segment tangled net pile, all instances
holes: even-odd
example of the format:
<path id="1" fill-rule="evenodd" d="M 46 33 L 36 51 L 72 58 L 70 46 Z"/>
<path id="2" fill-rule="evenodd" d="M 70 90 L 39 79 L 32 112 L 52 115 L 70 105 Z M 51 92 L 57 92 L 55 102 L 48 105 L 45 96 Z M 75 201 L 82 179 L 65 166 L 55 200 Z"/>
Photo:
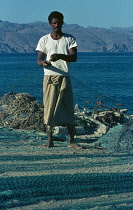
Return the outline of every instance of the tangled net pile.
<path id="1" fill-rule="evenodd" d="M 43 119 L 43 105 L 38 102 L 34 97 L 27 93 L 15 93 L 11 92 L 7 94 L 0 98 L 0 112 L 0 125 L 7 127 L 19 129 L 35 130 L 39 130 L 43 131 L 44 130 Z"/>

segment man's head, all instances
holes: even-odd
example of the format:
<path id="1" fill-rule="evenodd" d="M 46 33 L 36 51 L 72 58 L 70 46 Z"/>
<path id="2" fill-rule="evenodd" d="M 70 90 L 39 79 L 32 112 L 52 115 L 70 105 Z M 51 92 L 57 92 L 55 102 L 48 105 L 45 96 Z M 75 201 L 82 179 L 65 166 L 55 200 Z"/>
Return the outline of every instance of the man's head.
<path id="1" fill-rule="evenodd" d="M 53 32 L 57 33 L 61 33 L 62 29 L 63 21 L 64 17 L 62 13 L 55 11 L 53 12 L 48 16 L 49 24 L 51 25 Z"/>
<path id="2" fill-rule="evenodd" d="M 51 23 L 53 18 L 57 19 L 61 21 L 62 21 L 62 26 L 63 24 L 64 17 L 63 14 L 57 11 L 53 11 L 53 13 L 52 11 L 48 17 L 48 20 L 51 25 Z"/>

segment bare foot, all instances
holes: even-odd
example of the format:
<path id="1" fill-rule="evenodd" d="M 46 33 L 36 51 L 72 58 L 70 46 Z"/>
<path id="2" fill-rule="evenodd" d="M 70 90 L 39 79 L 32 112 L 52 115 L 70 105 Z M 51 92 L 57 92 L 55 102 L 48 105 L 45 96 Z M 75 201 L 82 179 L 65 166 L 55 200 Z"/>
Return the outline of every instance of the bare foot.
<path id="1" fill-rule="evenodd" d="M 49 148 L 54 147 L 54 144 L 49 144 L 51 145 L 47 144 L 43 144 L 45 145 L 42 145 L 42 147 Z"/>
<path id="2" fill-rule="evenodd" d="M 77 149 L 83 149 L 83 147 L 76 143 L 72 143 L 68 144 L 68 147 L 73 147 Z"/>

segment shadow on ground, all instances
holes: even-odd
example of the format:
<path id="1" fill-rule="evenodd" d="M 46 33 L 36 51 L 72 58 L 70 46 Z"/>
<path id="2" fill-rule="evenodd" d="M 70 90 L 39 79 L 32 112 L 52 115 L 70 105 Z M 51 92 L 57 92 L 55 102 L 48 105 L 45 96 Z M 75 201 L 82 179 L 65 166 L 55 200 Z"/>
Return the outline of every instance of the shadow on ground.
<path id="1" fill-rule="evenodd" d="M 116 173 L 110 174 L 106 173 L 100 174 L 94 173 L 96 174 L 64 174 L 46 175 L 40 176 L 18 177 L 5 177 L 0 180 L 1 191 L 0 195 L 1 199 L 1 205 L 0 203 L 1 208 L 11 208 L 18 206 L 29 205 L 37 202 L 44 201 L 54 200 L 75 199 L 81 199 L 87 197 L 102 195 L 109 195 L 128 192 L 133 192 L 133 173 Z M 111 200 L 110 203 L 114 203 Z M 116 201 L 119 203 L 120 201 Z"/>

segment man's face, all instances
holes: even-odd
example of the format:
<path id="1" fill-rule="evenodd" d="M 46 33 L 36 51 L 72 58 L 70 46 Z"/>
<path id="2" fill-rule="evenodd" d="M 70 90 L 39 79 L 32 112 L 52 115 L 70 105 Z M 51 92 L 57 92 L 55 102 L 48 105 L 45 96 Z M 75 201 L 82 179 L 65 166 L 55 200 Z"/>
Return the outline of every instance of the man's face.
<path id="1" fill-rule="evenodd" d="M 50 24 L 54 32 L 61 32 L 63 23 L 62 20 L 56 19 L 58 18 L 53 18 Z"/>

